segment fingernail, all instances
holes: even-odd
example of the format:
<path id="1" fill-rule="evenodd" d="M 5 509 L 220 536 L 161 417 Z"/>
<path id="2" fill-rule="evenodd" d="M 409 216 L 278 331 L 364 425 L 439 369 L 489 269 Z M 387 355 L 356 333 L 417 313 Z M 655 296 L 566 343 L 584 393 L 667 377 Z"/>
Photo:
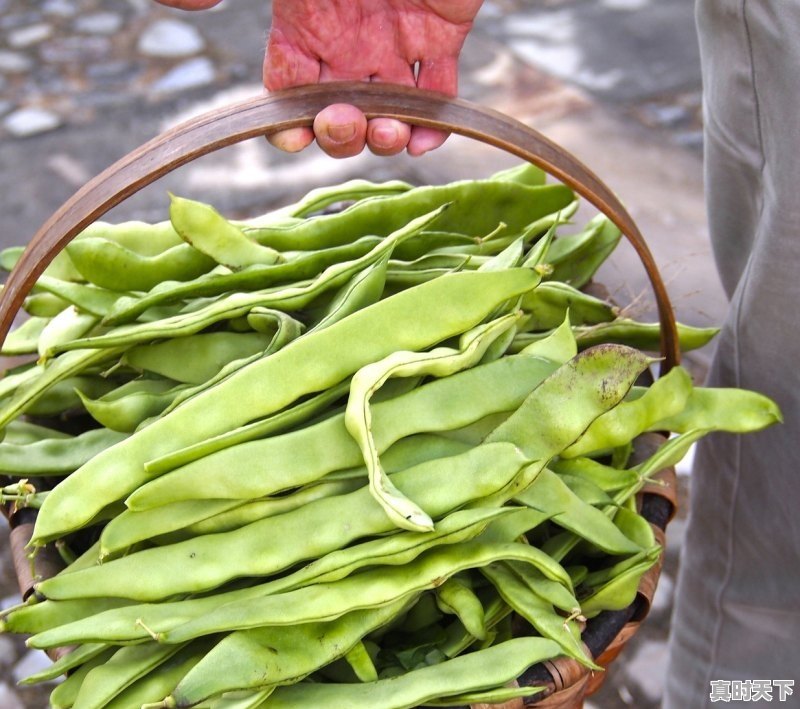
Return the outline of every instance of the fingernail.
<path id="1" fill-rule="evenodd" d="M 395 146 L 399 137 L 396 129 L 390 126 L 382 126 L 372 130 L 372 142 L 378 146 L 388 148 Z"/>
<path id="2" fill-rule="evenodd" d="M 356 134 L 356 127 L 354 123 L 346 123 L 344 124 L 332 124 L 327 129 L 327 133 L 330 139 L 338 143 L 344 143 L 353 139 Z"/>

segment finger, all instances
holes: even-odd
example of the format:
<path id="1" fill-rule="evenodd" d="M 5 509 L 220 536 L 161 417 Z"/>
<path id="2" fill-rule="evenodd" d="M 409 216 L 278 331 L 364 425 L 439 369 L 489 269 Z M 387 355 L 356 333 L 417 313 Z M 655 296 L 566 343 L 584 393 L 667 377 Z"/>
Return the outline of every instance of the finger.
<path id="1" fill-rule="evenodd" d="M 296 44 L 290 42 L 281 30 L 274 28 L 270 33 L 263 63 L 263 83 L 268 90 L 274 91 L 292 87 L 318 83 L 320 79 L 320 64 L 319 60 L 301 51 Z"/>
<path id="2" fill-rule="evenodd" d="M 368 121 L 367 140 L 367 145 L 374 154 L 381 156 L 388 156 L 398 154 L 406 148 L 411 135 L 411 126 L 398 120 L 386 118 L 376 118 Z M 386 56 L 380 63 L 378 72 L 373 75 L 370 80 L 374 83 L 388 83 L 413 87 L 415 83 L 413 67 L 399 56 Z"/>
<path id="3" fill-rule="evenodd" d="M 355 107 L 347 104 L 333 104 L 320 111 L 315 118 L 313 126 L 317 142 L 324 151 L 334 158 L 352 157 L 363 151 L 366 142 L 367 120 L 363 113 Z"/>
<path id="4" fill-rule="evenodd" d="M 315 137 L 312 129 L 307 127 L 301 127 L 281 131 L 265 136 L 270 144 L 279 149 L 286 152 L 293 153 L 301 151 L 313 142 Z"/>
<path id="5" fill-rule="evenodd" d="M 270 35 L 264 59 L 263 70 L 263 83 L 268 90 L 274 91 L 295 86 L 315 83 L 319 80 L 320 66 L 318 61 L 303 53 L 288 41 L 280 30 L 274 28 Z M 297 152 L 307 147 L 314 139 L 314 131 L 309 127 L 301 127 L 278 132 L 267 136 L 267 140 L 276 148 L 290 153 Z"/>
<path id="6" fill-rule="evenodd" d="M 395 119 L 383 118 L 375 118 L 368 122 L 366 141 L 371 152 L 380 156 L 388 156 L 395 155 L 403 151 L 408 145 L 412 132 L 411 126 Z"/>
<path id="7" fill-rule="evenodd" d="M 450 96 L 456 96 L 458 89 L 458 62 L 456 57 L 444 57 L 446 58 L 430 59 L 421 61 L 416 85 L 420 88 L 435 91 Z M 408 153 L 413 156 L 419 156 L 442 145 L 448 137 L 448 133 L 424 127 L 415 126 L 412 131 L 408 146 Z"/>

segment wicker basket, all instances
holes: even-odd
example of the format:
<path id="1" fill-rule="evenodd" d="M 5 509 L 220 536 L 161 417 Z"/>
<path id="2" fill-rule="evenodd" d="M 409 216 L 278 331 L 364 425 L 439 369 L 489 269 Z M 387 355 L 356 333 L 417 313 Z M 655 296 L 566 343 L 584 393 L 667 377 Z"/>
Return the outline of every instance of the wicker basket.
<path id="1" fill-rule="evenodd" d="M 83 229 L 132 194 L 172 170 L 200 156 L 245 139 L 288 128 L 310 125 L 318 111 L 331 103 L 346 102 L 359 106 L 368 117 L 389 116 L 415 124 L 461 134 L 504 150 L 538 166 L 566 184 L 608 216 L 635 247 L 654 289 L 661 324 L 663 373 L 679 362 L 675 318 L 663 282 L 638 228 L 609 188 L 570 154 L 530 128 L 502 114 L 461 101 L 418 90 L 375 84 L 326 84 L 282 92 L 237 104 L 190 121 L 140 147 L 89 182 L 53 215 L 34 238 L 10 276 L 0 299 L 0 341 L 4 339 L 19 307 L 37 278 L 60 250 Z M 574 660 L 563 658 L 531 667 L 517 680 L 520 685 L 546 686 L 546 691 L 526 700 L 519 699 L 491 707 L 498 709 L 523 709 L 526 705 L 544 709 L 581 709 L 584 698 L 600 688 L 605 673 L 592 672 Z M 636 599 L 626 610 L 603 612 L 587 623 L 582 636 L 585 646 L 597 663 L 605 668 L 616 658 L 648 613 L 661 569 L 660 560 L 642 579 Z M 4 508 L 11 530 L 10 538 L 15 569 L 23 599 L 32 594 L 34 582 L 56 575 L 63 565 L 57 550 L 50 545 L 39 550 L 33 565 L 24 552 L 33 532 L 36 510 Z M 675 513 L 677 496 L 674 469 L 660 471 L 657 482 L 647 485 L 636 498 L 641 512 L 650 523 L 663 549 L 666 525 Z M 635 440 L 633 462 L 643 461 L 666 439 L 657 434 L 646 434 Z M 70 650 L 62 647 L 49 653 L 54 660 Z M 491 706 L 480 704 L 471 709 Z"/>

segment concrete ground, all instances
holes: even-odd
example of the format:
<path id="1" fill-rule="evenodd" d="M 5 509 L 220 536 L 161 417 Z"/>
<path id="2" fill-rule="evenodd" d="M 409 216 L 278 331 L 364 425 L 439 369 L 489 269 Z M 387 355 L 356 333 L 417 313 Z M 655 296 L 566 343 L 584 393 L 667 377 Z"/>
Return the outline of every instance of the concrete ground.
<path id="1" fill-rule="evenodd" d="M 462 97 L 496 108 L 526 122 L 573 151 L 620 195 L 647 237 L 668 285 L 680 320 L 697 325 L 720 324 L 726 305 L 711 259 L 704 216 L 701 160 L 700 79 L 691 0 L 541 0 L 487 0 L 463 54 Z M 258 93 L 262 50 L 269 12 L 264 0 L 225 0 L 217 11 L 190 15 L 158 7 L 149 0 L 44 0 L 32 6 L 23 0 L 0 0 L 0 245 L 24 244 L 41 224 L 81 184 L 120 157 L 174 123 L 215 106 Z M 312 149 L 293 157 L 276 152 L 261 139 L 239 144 L 175 171 L 116 209 L 109 218 L 164 219 L 167 190 L 210 202 L 229 215 L 253 213 L 276 206 L 316 186 L 359 176 L 436 182 L 488 174 L 513 162 L 507 155 L 456 136 L 440 151 L 420 159 L 359 157 L 337 162 Z M 665 572 L 650 619 L 614 666 L 603 689 L 586 707 L 656 709 L 661 695 L 672 591 L 684 521 L 681 517 L 670 526 Z M 41 663 L 41 657 L 7 637 L 0 637 L 0 708 L 45 708 L 46 693 L 13 687 L 16 680 Z M 617 299 L 647 311 L 649 296 L 642 271 L 629 247 L 620 249 L 600 275 Z M 0 556 L 0 599 L 12 604 L 15 591 L 6 555 Z M 707 353 L 701 352 L 689 360 L 698 379 L 704 372 Z M 158 49 L 166 45 L 174 49 L 169 57 Z"/>

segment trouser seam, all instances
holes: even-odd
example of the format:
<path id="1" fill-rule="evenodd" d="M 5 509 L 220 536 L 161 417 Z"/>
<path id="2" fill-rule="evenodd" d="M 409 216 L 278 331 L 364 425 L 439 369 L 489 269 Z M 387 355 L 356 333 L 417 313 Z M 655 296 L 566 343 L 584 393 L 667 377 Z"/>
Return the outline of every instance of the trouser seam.
<path id="1" fill-rule="evenodd" d="M 714 679 L 713 673 L 716 665 L 721 639 L 723 620 L 723 599 L 730 584 L 733 569 L 734 541 L 733 529 L 739 497 L 740 480 L 742 472 L 742 455 L 741 436 L 737 435 L 734 440 L 735 451 L 732 481 L 731 502 L 727 517 L 725 560 L 725 571 L 715 597 L 715 619 L 706 685 L 710 688 L 710 681 Z M 736 387 L 741 387 L 742 381 L 741 351 L 739 333 L 742 314 L 741 304 L 748 286 L 752 269 L 752 255 L 759 235 L 756 233 L 738 291 L 732 304 L 731 323 L 733 334 L 732 352 L 733 356 L 733 374 Z M 741 0 L 742 20 L 746 38 L 755 113 L 755 124 L 759 149 L 761 153 L 761 170 L 763 190 L 763 175 L 766 163 L 764 150 L 760 104 L 756 80 L 756 73 L 752 39 L 747 13 L 747 0 Z M 760 224 L 764 208 L 764 200 L 760 199 L 758 224 Z"/>

